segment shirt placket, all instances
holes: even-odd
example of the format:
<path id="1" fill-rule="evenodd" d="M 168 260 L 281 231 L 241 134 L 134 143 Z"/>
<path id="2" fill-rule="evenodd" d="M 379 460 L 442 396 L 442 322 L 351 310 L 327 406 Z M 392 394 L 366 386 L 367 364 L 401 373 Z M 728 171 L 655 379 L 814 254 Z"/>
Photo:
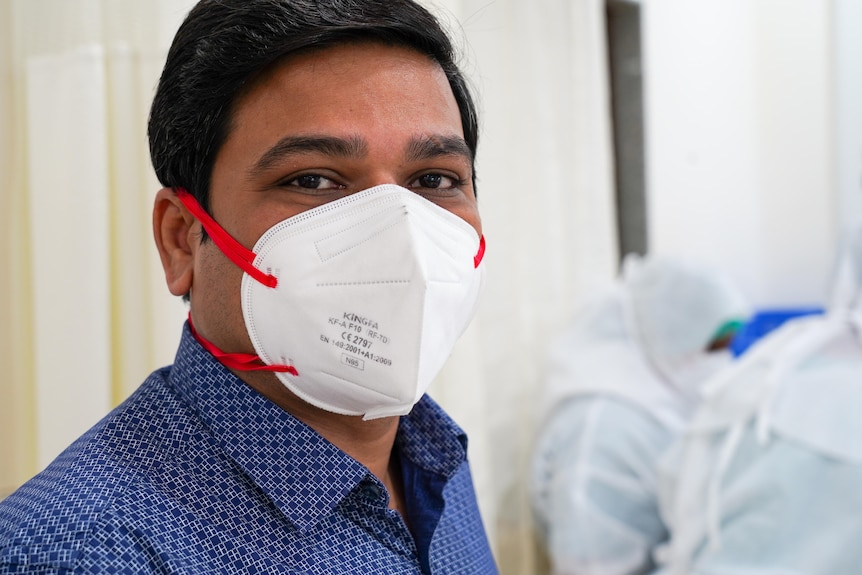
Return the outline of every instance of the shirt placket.
<path id="1" fill-rule="evenodd" d="M 416 573 L 422 573 L 418 560 L 418 555 L 416 545 L 404 519 L 399 512 L 388 508 L 388 494 L 384 485 L 377 479 L 373 477 L 365 477 L 354 491 L 355 504 L 359 507 L 358 512 L 365 515 L 368 519 L 365 523 L 364 527 L 373 538 L 393 552 L 407 560 L 414 566 Z"/>

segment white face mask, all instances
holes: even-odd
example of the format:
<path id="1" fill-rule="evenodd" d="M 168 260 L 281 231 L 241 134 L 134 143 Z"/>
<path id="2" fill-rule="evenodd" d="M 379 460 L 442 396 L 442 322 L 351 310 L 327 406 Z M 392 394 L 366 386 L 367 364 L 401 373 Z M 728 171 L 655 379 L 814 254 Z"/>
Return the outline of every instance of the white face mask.
<path id="1" fill-rule="evenodd" d="M 246 327 L 257 354 L 287 388 L 312 405 L 338 414 L 361 415 L 366 419 L 407 414 L 426 391 L 475 313 L 485 267 L 480 266 L 485 244 L 468 222 L 412 192 L 395 185 L 381 185 L 315 208 L 278 223 L 264 233 L 250 252 L 235 242 L 194 202 L 188 192 L 180 191 L 180 198 L 202 223 L 221 250 L 245 270 L 242 282 L 242 308 Z M 230 367 L 244 368 L 222 361 Z"/>

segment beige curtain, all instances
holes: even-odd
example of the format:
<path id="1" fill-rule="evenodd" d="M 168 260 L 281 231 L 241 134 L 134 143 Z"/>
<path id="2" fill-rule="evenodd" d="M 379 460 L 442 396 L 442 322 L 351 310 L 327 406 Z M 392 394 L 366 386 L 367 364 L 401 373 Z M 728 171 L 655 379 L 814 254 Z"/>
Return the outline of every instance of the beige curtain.
<path id="1" fill-rule="evenodd" d="M 147 156 L 145 126 L 149 103 L 169 41 L 192 0 L 0 0 L 0 65 L 7 81 L 0 83 L 0 266 L 0 360 L 6 371 L 0 385 L 0 496 L 6 494 L 50 461 L 59 451 L 131 392 L 152 369 L 171 362 L 186 309 L 167 293 L 151 239 L 149 217 L 156 184 Z M 542 572 L 534 541 L 524 479 L 535 430 L 534 408 L 548 344 L 563 327 L 592 282 L 610 279 L 615 269 L 612 188 L 603 4 L 602 0 L 436 0 L 428 3 L 450 25 L 465 54 L 466 69 L 480 102 L 482 129 L 479 162 L 479 200 L 488 242 L 486 287 L 479 315 L 430 391 L 470 433 L 472 463 L 482 511 L 502 573 L 517 575 Z"/>
<path id="2" fill-rule="evenodd" d="M 0 174 L 3 186 L 0 198 L 0 266 L 0 360 L 5 369 L 0 406 L 0 494 L 5 494 L 49 462 L 69 443 L 133 390 L 153 367 L 170 362 L 184 312 L 181 305 L 167 294 L 152 243 L 149 223 L 152 197 L 157 185 L 149 167 L 145 133 L 148 107 L 170 37 L 190 5 L 188 1 L 76 0 L 3 0 L 0 4 L 0 61 L 6 81 L 0 84 Z"/>

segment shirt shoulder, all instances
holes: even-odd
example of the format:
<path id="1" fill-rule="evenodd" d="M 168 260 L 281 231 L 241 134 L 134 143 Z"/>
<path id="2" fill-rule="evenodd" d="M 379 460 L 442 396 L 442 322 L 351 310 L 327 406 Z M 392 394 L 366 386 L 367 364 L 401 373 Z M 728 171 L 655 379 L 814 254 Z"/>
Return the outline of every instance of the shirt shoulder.
<path id="1" fill-rule="evenodd" d="M 195 432 L 196 426 L 166 383 L 169 367 L 153 373 L 129 398 L 73 443 L 45 469 L 0 503 L 0 572 L 12 566 L 72 568 L 87 540 L 113 514 L 117 513 L 117 502 L 137 498 L 136 491 L 147 489 L 146 478 L 152 469 L 171 459 L 181 447 L 189 443 L 187 437 Z"/>

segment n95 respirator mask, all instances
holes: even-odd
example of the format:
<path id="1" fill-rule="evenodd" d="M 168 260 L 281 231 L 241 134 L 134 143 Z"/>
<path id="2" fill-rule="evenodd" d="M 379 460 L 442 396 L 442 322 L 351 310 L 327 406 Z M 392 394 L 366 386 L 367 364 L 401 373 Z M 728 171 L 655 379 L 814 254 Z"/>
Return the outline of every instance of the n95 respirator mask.
<path id="1" fill-rule="evenodd" d="M 387 184 L 361 191 L 281 221 L 265 232 L 250 252 L 232 238 L 183 190 L 178 191 L 181 201 L 199 219 L 218 247 L 243 270 L 241 301 L 245 324 L 257 356 L 223 353 L 202 341 L 228 368 L 273 370 L 280 381 L 300 398 L 324 410 L 371 419 L 407 414 L 428 388 L 473 317 L 484 274 L 484 241 L 468 222 L 407 189 Z"/>

